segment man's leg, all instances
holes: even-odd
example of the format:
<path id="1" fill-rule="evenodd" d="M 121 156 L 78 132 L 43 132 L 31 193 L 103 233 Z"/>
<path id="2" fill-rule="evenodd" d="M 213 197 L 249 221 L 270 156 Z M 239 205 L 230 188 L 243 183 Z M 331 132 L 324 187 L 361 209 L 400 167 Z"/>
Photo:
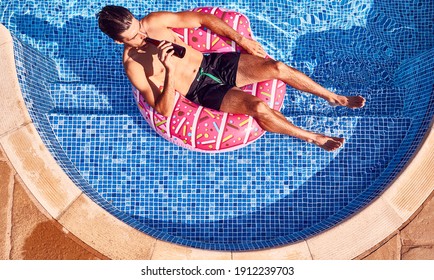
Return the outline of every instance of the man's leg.
<path id="1" fill-rule="evenodd" d="M 291 123 L 279 112 L 272 109 L 260 99 L 245 92 L 237 88 L 232 88 L 225 96 L 221 105 L 220 110 L 228 113 L 245 114 L 252 116 L 263 129 L 269 132 L 284 134 L 312 143 L 328 151 L 332 151 L 341 147 L 344 142 L 344 138 L 331 137 L 307 131 L 296 126 Z"/>
<path id="2" fill-rule="evenodd" d="M 266 59 L 252 55 L 242 54 L 239 62 L 236 83 L 238 87 L 257 82 L 272 79 L 278 79 L 295 88 L 302 91 L 311 93 L 324 99 L 334 105 L 338 105 L 345 106 L 349 108 L 358 108 L 363 107 L 365 103 L 365 99 L 360 96 L 346 96 L 338 95 L 326 89 L 301 72 L 281 62 L 270 59 Z"/>

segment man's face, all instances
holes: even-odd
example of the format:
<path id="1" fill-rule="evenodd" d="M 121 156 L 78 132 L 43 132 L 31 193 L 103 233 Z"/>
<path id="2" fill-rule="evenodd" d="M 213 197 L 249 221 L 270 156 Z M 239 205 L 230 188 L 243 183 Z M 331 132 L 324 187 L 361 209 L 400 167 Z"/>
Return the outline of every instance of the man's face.
<path id="1" fill-rule="evenodd" d="M 145 43 L 144 39 L 147 37 L 146 34 L 141 31 L 142 26 L 141 25 L 140 21 L 139 21 L 135 18 L 134 17 L 130 26 L 127 30 L 120 34 L 122 38 L 122 40 L 116 42 L 126 44 L 132 47 L 138 48 L 144 45 L 145 45 Z"/>

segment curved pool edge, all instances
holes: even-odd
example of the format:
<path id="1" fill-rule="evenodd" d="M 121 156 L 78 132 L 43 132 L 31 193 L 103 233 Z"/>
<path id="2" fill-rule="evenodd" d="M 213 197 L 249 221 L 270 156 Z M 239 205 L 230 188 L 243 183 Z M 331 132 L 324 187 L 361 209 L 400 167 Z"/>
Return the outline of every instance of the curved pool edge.
<path id="1" fill-rule="evenodd" d="M 25 185 L 51 218 L 57 221 L 68 231 L 97 251 L 111 259 L 236 259 L 352 259 L 371 249 L 404 225 L 422 205 L 434 190 L 434 175 L 426 171 L 434 168 L 434 132 L 432 123 L 421 147 L 406 167 L 380 197 L 354 216 L 338 225 L 326 231 L 304 241 L 285 246 L 257 251 L 235 252 L 210 251 L 186 247 L 155 239 L 129 226 L 116 218 L 95 203 L 75 185 L 63 171 L 43 143 L 34 126 L 26 109 L 16 74 L 12 38 L 9 32 L 4 26 L 0 25 L 0 82 L 2 86 L 0 90 L 0 116 L 2 120 L 0 124 L 0 143 L 8 158 Z"/>

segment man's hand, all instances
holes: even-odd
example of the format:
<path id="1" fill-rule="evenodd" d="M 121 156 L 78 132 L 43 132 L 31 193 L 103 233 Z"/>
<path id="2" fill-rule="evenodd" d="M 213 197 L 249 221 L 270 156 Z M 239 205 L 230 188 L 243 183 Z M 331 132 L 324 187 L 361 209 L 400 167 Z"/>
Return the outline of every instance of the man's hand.
<path id="1" fill-rule="evenodd" d="M 239 43 L 240 46 L 244 49 L 250 54 L 255 55 L 260 57 L 264 57 L 267 55 L 265 51 L 259 42 L 253 40 L 245 37 L 242 37 L 242 38 Z"/>
<path id="2" fill-rule="evenodd" d="M 162 63 L 166 70 L 170 72 L 175 70 L 176 66 L 173 62 L 173 61 L 172 57 L 174 53 L 172 45 L 172 43 L 167 41 L 162 41 L 158 46 L 158 58 Z"/>

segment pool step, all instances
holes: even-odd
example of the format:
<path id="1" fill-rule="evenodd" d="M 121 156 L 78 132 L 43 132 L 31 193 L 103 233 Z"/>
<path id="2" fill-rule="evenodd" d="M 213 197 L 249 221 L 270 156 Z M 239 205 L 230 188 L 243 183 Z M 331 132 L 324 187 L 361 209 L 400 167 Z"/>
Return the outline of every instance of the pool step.
<path id="1" fill-rule="evenodd" d="M 133 160 L 143 163 L 143 154 L 154 154 L 155 147 L 165 151 L 176 147 L 156 134 L 138 112 L 133 115 L 84 115 L 76 114 L 72 115 L 52 113 L 47 116 L 58 142 L 80 171 L 89 171 L 92 166 L 102 168 L 94 171 L 104 173 L 104 169 L 113 170 L 123 168 L 129 169 L 128 164 L 132 164 Z M 398 148 L 411 125 L 411 119 L 407 118 L 387 117 L 332 117 L 304 115 L 287 118 L 294 124 L 307 130 L 330 135 L 343 137 L 347 138 L 347 147 L 352 157 L 359 157 L 361 152 L 357 149 L 376 151 L 376 153 L 360 159 L 360 165 L 372 163 L 366 161 L 375 156 L 379 156 L 384 153 L 382 144 L 390 142 L 393 147 Z M 270 146 L 277 145 L 276 149 L 283 148 L 288 151 L 295 153 L 305 151 L 306 143 L 278 134 L 267 133 L 264 139 L 258 141 L 266 141 L 260 145 L 268 150 Z M 122 154 L 123 157 L 112 157 L 118 154 Z M 124 162 L 119 162 L 121 158 Z"/>
<path id="2" fill-rule="evenodd" d="M 69 113 L 87 112 L 116 113 L 120 113 L 128 111 L 134 103 L 131 84 L 127 83 L 115 84 L 91 84 L 72 82 L 65 82 L 63 83 L 54 83 L 50 84 L 50 95 L 55 107 L 54 111 Z"/>
<path id="3" fill-rule="evenodd" d="M 129 114 L 136 105 L 132 93 L 132 87 L 129 83 L 117 84 L 95 84 L 77 83 L 73 82 L 71 83 L 54 83 L 50 84 L 50 95 L 54 104 L 54 112 L 69 114 Z M 373 87 L 355 90 L 349 93 L 351 95 L 359 94 L 365 97 L 367 101 L 365 107 L 361 109 L 353 110 L 342 107 L 332 107 L 324 100 L 311 94 L 301 92 L 290 87 L 287 87 L 287 93 L 281 111 L 285 116 L 304 115 L 339 116 L 384 116 L 401 117 L 403 109 L 403 98 L 406 93 L 406 89 L 398 88 L 385 89 Z M 348 94 L 341 90 L 330 89 L 340 94 Z"/>
<path id="4" fill-rule="evenodd" d="M 110 134 L 115 131 L 129 132 L 141 130 L 142 125 L 150 128 L 137 110 L 129 114 L 71 114 L 52 112 L 48 114 L 48 118 L 52 127 L 55 131 L 60 130 L 64 130 L 79 129 L 83 133 L 89 132 L 88 129 L 95 131 L 99 131 Z M 402 123 L 410 124 L 411 119 L 404 117 L 390 117 L 385 116 L 381 117 L 340 116 L 338 117 L 331 116 L 307 115 L 299 115 L 295 116 L 287 116 L 286 118 L 298 126 L 311 130 L 320 131 L 324 130 L 333 131 L 352 131 L 360 123 L 370 123 L 382 126 L 389 126 Z"/>
<path id="5" fill-rule="evenodd" d="M 304 115 L 343 116 L 379 116 L 402 117 L 404 104 L 403 100 L 406 93 L 406 89 L 400 88 L 391 88 L 385 89 L 372 87 L 372 88 L 361 89 L 350 92 L 344 92 L 341 90 L 333 90 L 337 93 L 343 95 L 361 95 L 366 99 L 366 103 L 363 108 L 354 110 L 339 106 L 340 107 L 332 107 L 324 100 L 311 94 L 302 92 L 288 87 L 286 97 L 281 111 L 285 115 Z"/>
<path id="6" fill-rule="evenodd" d="M 121 61 L 122 53 L 118 53 L 109 46 L 108 49 L 103 51 L 99 50 L 92 53 L 90 58 L 86 59 L 82 57 L 71 58 L 71 57 L 64 58 L 57 62 L 59 70 L 59 80 L 66 82 L 99 83 L 101 82 L 105 84 L 110 83 L 122 83 L 128 81 Z M 80 56 L 83 53 L 81 49 L 76 53 Z M 70 55 L 74 55 L 73 51 Z"/>

